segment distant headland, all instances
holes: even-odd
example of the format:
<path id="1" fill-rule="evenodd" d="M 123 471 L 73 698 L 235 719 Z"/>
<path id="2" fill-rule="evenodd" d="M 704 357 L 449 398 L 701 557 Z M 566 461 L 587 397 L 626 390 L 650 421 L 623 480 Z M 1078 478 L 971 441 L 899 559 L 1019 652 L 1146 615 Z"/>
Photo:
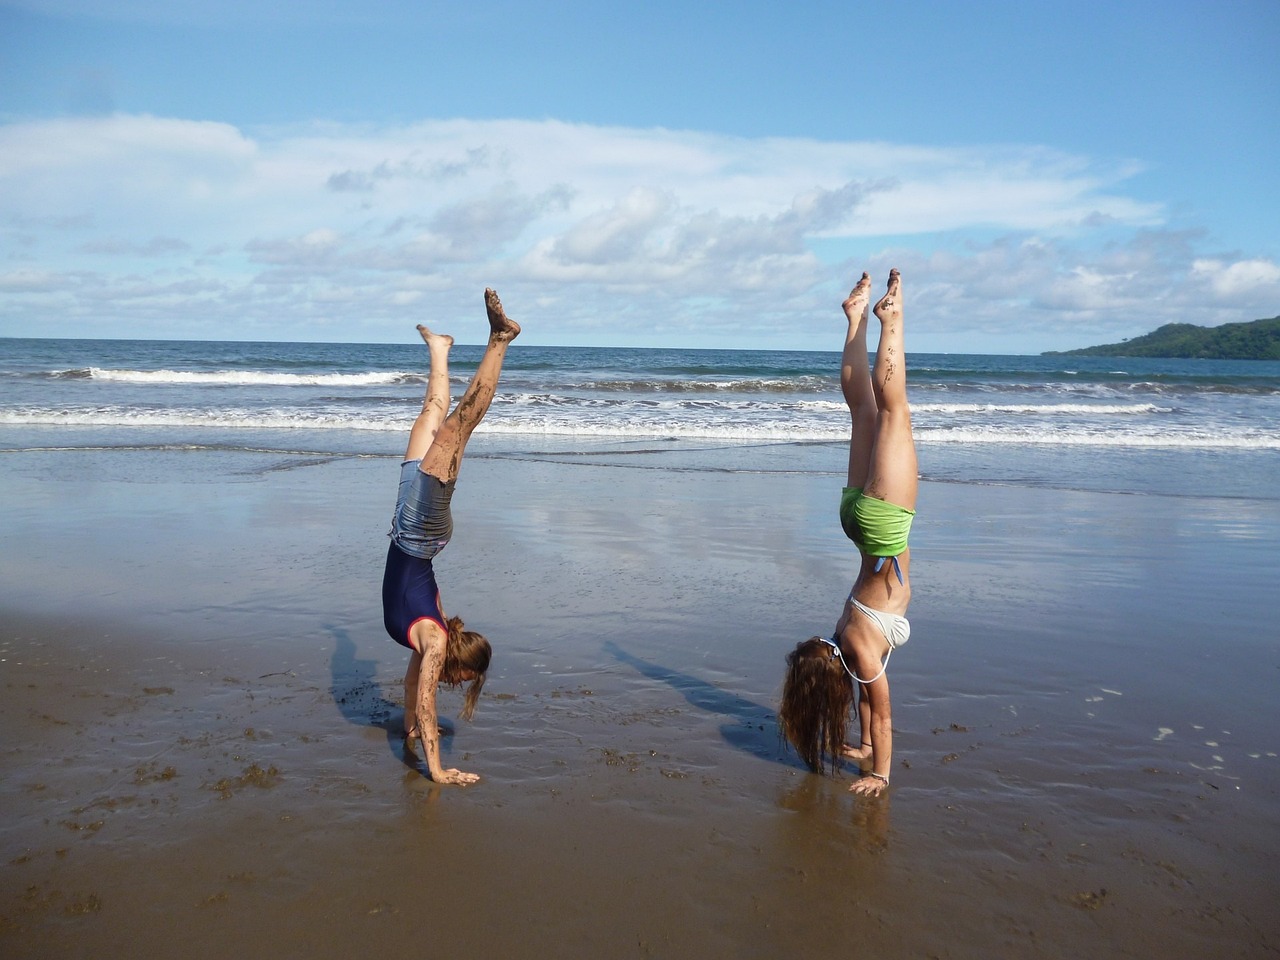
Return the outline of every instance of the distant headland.
<path id="1" fill-rule="evenodd" d="M 1218 359 L 1280 360 L 1280 316 L 1248 322 L 1231 323 L 1212 328 L 1182 323 L 1168 323 L 1150 333 L 1121 342 L 1066 351 L 1046 351 L 1043 356 L 1089 356 Z"/>

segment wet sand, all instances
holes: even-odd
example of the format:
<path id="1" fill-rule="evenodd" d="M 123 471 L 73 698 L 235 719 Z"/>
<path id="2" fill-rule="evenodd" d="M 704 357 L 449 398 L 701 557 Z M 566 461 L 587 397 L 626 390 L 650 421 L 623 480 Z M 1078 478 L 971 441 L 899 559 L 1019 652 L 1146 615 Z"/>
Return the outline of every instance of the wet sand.
<path id="1" fill-rule="evenodd" d="M 1280 951 L 1274 859 L 1280 849 L 1280 765 L 1273 702 L 1280 657 L 1274 623 L 1280 511 L 1275 501 L 1208 500 L 1194 517 L 1180 498 L 924 483 L 913 547 L 913 639 L 892 660 L 896 760 L 890 794 L 867 802 L 847 794 L 848 780 L 813 777 L 779 742 L 773 715 L 786 647 L 833 624 L 854 563 L 833 516 L 839 478 L 781 473 L 723 475 L 632 457 L 468 458 L 455 501 L 456 537 L 436 566 L 446 608 L 492 638 L 497 656 L 474 723 L 452 723 L 460 695 L 443 693 L 446 762 L 483 775 L 473 788 L 437 787 L 400 750 L 402 651 L 383 635 L 377 595 L 396 461 L 259 455 L 95 453 L 92 477 L 68 478 L 74 452 L 0 455 L 6 519 L 1 541 L 0 953 L 7 957 L 253 956 L 331 958 L 444 949 L 469 955 L 649 957 L 826 957 L 838 952 L 937 957 L 1268 957 Z"/>

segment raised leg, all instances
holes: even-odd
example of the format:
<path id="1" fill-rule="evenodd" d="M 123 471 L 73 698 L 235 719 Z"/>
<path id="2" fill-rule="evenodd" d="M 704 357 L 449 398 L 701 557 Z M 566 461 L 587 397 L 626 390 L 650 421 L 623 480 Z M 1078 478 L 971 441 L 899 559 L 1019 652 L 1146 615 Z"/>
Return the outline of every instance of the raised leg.
<path id="1" fill-rule="evenodd" d="M 497 294 L 491 289 L 485 289 L 485 299 L 491 331 L 485 352 L 463 396 L 439 428 L 421 462 L 420 469 L 446 482 L 456 480 L 465 445 L 487 411 L 495 394 L 507 346 L 520 333 L 520 325 L 506 316 Z"/>
<path id="2" fill-rule="evenodd" d="M 454 341 L 451 336 L 433 333 L 425 325 L 418 325 L 417 329 L 428 347 L 430 363 L 427 388 L 422 408 L 411 429 L 404 460 L 420 460 L 428 450 L 448 412 L 450 397 L 449 388 L 448 355 Z"/>
<path id="3" fill-rule="evenodd" d="M 848 324 L 841 362 L 841 388 L 851 416 L 851 428 L 847 487 L 865 487 L 877 428 L 877 403 L 871 380 L 866 338 L 870 295 L 870 278 L 865 272 L 842 305 Z"/>
<path id="4" fill-rule="evenodd" d="M 881 333 L 871 380 L 878 410 L 875 437 L 865 489 L 866 494 L 909 509 L 915 510 L 918 486 L 918 465 L 907 395 L 900 274 L 896 269 L 890 272 L 887 292 L 872 310 L 881 323 Z"/>

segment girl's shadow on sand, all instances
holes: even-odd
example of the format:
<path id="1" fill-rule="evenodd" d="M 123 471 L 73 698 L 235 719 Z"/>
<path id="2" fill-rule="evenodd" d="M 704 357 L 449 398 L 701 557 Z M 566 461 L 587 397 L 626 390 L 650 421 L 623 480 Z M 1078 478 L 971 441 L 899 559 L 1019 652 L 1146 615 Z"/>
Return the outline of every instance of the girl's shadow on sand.
<path id="1" fill-rule="evenodd" d="M 632 655 L 612 641 L 604 643 L 604 650 L 620 662 L 632 667 L 646 677 L 666 684 L 679 693 L 695 708 L 730 720 L 719 727 L 723 738 L 730 746 L 763 760 L 781 763 L 787 762 L 780 745 L 775 714 L 772 710 L 693 676 L 660 666 Z"/>
<path id="2" fill-rule="evenodd" d="M 417 770 L 419 763 L 417 756 L 405 750 L 403 727 L 403 705 L 384 697 L 382 684 L 377 680 L 377 660 L 357 658 L 355 645 L 346 630 L 328 624 L 326 628 L 335 640 L 330 664 L 331 678 L 330 692 L 335 704 L 348 723 L 385 730 L 389 751 L 409 767 Z M 443 722 L 440 725 L 441 736 L 447 737 L 453 734 L 453 727 Z"/>

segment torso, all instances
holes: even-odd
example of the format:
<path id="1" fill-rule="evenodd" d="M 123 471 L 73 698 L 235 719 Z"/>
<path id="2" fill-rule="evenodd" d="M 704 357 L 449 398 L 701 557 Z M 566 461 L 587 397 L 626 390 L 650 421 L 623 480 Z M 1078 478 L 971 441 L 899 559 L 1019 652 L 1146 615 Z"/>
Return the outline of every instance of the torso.
<path id="1" fill-rule="evenodd" d="M 427 620 L 444 632 L 445 618 L 440 606 L 440 599 L 430 560 L 424 560 L 405 553 L 393 541 L 389 546 L 382 589 L 384 625 L 389 635 L 399 644 L 414 649 L 409 633 L 417 622 Z"/>
<path id="2" fill-rule="evenodd" d="M 846 657 L 853 657 L 860 646 L 865 643 L 881 657 L 889 648 L 888 641 L 877 625 L 855 608 L 852 598 L 874 610 L 905 617 L 911 594 L 909 575 L 909 550 L 897 558 L 904 582 L 899 583 L 897 574 L 891 561 L 885 563 L 878 572 L 875 568 L 878 558 L 864 556 L 858 577 L 844 606 L 835 633 Z"/>
<path id="3" fill-rule="evenodd" d="M 863 556 L 858 577 L 850 594 L 858 601 L 873 609 L 902 616 L 906 615 L 911 595 L 909 572 L 910 549 L 897 558 L 903 582 L 899 582 L 892 560 L 887 560 L 878 572 L 874 569 L 878 558 Z"/>

